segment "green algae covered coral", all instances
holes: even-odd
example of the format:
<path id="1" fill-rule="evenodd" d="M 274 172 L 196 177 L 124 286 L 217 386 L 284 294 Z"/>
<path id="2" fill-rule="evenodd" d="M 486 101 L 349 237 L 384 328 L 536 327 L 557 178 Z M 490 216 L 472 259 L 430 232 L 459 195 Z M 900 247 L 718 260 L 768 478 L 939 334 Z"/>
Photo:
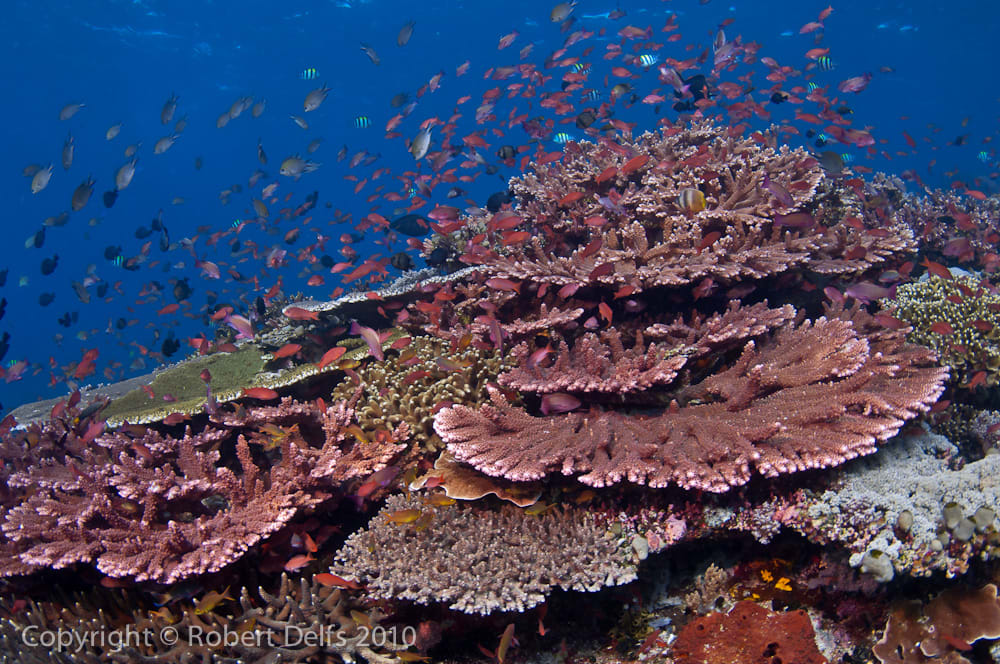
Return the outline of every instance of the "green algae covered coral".
<path id="1" fill-rule="evenodd" d="M 206 369 L 211 375 L 210 387 L 217 401 L 224 402 L 237 398 L 243 388 L 255 386 L 255 380 L 264 368 L 266 361 L 264 355 L 256 346 L 247 345 L 232 353 L 216 353 L 181 362 L 159 373 L 147 387 L 152 393 L 144 389 L 137 389 L 111 402 L 105 413 L 109 426 L 117 426 L 127 421 L 133 424 L 160 421 L 173 412 L 188 414 L 200 412 L 207 398 L 206 385 L 200 376 Z"/>
<path id="2" fill-rule="evenodd" d="M 882 300 L 883 306 L 892 306 L 893 316 L 913 326 L 908 340 L 935 349 L 941 363 L 951 368 L 952 381 L 966 385 L 978 371 L 985 371 L 986 384 L 993 386 L 1000 383 L 1000 296 L 986 288 L 973 278 L 965 276 L 954 276 L 950 281 L 932 275 L 928 280 L 901 285 L 897 290 L 895 300 Z"/>

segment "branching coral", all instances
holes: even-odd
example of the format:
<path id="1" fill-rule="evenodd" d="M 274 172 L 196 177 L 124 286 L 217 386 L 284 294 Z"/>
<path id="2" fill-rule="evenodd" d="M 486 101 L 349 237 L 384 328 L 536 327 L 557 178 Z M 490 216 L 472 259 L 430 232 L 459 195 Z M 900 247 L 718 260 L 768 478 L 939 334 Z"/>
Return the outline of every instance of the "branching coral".
<path id="1" fill-rule="evenodd" d="M 535 516 L 506 503 L 497 510 L 461 504 L 432 508 L 417 499 L 398 495 L 390 497 L 384 510 L 372 520 L 367 529 L 353 534 L 338 554 L 333 573 L 366 583 L 370 595 L 384 599 L 403 599 L 425 604 L 440 602 L 462 612 L 486 614 L 496 611 L 523 611 L 542 602 L 553 588 L 593 592 L 605 586 L 627 583 L 636 578 L 635 564 L 629 552 L 621 549 L 591 515 L 582 511 L 558 508 Z M 421 513 L 417 522 L 408 518 L 411 510 Z"/>
<path id="2" fill-rule="evenodd" d="M 381 468 L 401 449 L 398 440 L 406 434 L 405 426 L 377 441 L 363 445 L 344 433 L 354 414 L 349 405 L 336 404 L 324 412 L 287 400 L 263 413 L 244 410 L 242 415 L 230 417 L 247 423 L 263 419 L 273 422 L 311 417 L 321 434 L 314 448 L 297 428 L 284 431 L 279 453 L 269 461 L 255 457 L 247 438 L 253 431 L 209 428 L 197 434 L 188 429 L 183 438 L 173 438 L 149 428 L 138 436 L 123 430 L 98 437 L 93 445 L 54 461 L 14 474 L 8 481 L 12 487 L 32 488 L 21 504 L 8 511 L 3 526 L 4 535 L 20 549 L 17 559 L 23 565 L 60 568 L 92 560 L 105 575 L 171 583 L 225 567 L 299 514 L 330 498 L 342 482 Z M 235 435 L 235 469 L 225 466 L 220 446 Z M 6 575 L 22 572 L 17 564 L 5 568 Z"/>

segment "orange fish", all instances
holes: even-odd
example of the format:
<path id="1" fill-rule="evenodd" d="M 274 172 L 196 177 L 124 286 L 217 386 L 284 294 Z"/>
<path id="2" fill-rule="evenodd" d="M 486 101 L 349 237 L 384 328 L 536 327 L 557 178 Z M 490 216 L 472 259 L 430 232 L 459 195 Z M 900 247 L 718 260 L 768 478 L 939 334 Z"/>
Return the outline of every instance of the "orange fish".
<path id="1" fill-rule="evenodd" d="M 334 362 L 347 352 L 347 348 L 342 346 L 336 346 L 329 349 L 321 358 L 317 365 L 318 368 L 322 369 Z"/>
<path id="2" fill-rule="evenodd" d="M 301 344 L 289 343 L 284 345 L 275 352 L 273 356 L 276 359 L 292 356 L 299 352 L 302 348 Z"/>
<path id="3" fill-rule="evenodd" d="M 289 572 L 296 571 L 305 567 L 312 561 L 315 559 L 310 552 L 306 554 L 299 554 L 289 559 L 284 566 L 284 571 Z"/>
<path id="4" fill-rule="evenodd" d="M 263 400 L 272 400 L 278 398 L 278 393 L 271 389 L 262 387 L 246 388 L 242 392 L 242 396 L 252 398 Z"/>
<path id="5" fill-rule="evenodd" d="M 936 321 L 929 326 L 929 331 L 943 335 L 951 335 L 954 331 L 953 327 L 948 323 L 944 321 Z"/>
<path id="6" fill-rule="evenodd" d="M 354 590 L 358 590 L 363 589 L 363 586 L 353 581 L 349 581 L 331 573 L 321 573 L 314 576 L 315 580 L 322 585 L 329 587 L 337 587 Z"/>

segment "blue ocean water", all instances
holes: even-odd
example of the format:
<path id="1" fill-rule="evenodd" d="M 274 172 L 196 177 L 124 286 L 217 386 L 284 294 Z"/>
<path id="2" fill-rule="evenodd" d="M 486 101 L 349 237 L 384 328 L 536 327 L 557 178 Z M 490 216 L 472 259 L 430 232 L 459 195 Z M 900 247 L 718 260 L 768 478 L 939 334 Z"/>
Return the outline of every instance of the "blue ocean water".
<path id="1" fill-rule="evenodd" d="M 492 164 L 498 145 L 528 145 L 528 135 L 506 121 L 513 111 L 551 118 L 572 134 L 572 115 L 558 116 L 533 98 L 500 96 L 493 120 L 479 126 L 473 117 L 484 90 L 521 80 L 483 80 L 490 68 L 529 63 L 550 79 L 538 88 L 557 91 L 564 68 L 545 68 L 545 62 L 575 29 L 594 33 L 555 57 L 579 57 L 593 66 L 589 86 L 605 97 L 616 81 L 603 54 L 623 26 L 650 27 L 657 57 L 690 58 L 709 48 L 721 23 L 728 37 L 761 44 L 757 54 L 804 71 L 809 48 L 828 48 L 833 69 L 806 74 L 851 108 L 851 128 L 868 129 L 875 138 L 874 154 L 847 144 L 831 146 L 866 168 L 919 175 L 922 185 L 945 188 L 957 180 L 986 193 L 996 192 L 998 99 L 994 44 L 1000 10 L 986 3 L 838 2 L 819 32 L 798 32 L 828 5 L 824 2 L 604 2 L 581 0 L 575 8 L 576 23 L 565 34 L 549 18 L 550 5 L 526 1 L 405 3 L 391 0 L 290 2 L 13 2 L 8 3 L 0 30 L 0 70 L 4 88 L 1 196 L 6 203 L 1 268 L 9 271 L 0 295 L 8 301 L 0 329 L 11 334 L 3 365 L 28 362 L 19 379 L 0 384 L 3 408 L 64 392 L 83 353 L 97 348 L 96 372 L 75 383 L 118 380 L 158 366 L 161 342 L 171 331 L 183 344 L 175 360 L 191 350 L 183 340 L 211 330 L 202 317 L 210 299 L 243 312 L 281 278 L 283 292 L 328 297 L 341 280 L 325 270 L 305 272 L 295 254 L 322 234 L 329 237 L 323 252 L 341 262 L 340 237 L 372 210 L 390 219 L 399 203 L 384 200 L 385 192 L 406 190 L 401 178 L 418 167 L 404 144 L 429 117 L 448 122 L 458 108 L 456 140 L 480 129 L 492 147 L 481 151 Z M 278 182 L 267 233 L 253 223 L 238 237 L 258 243 L 260 256 L 232 256 L 231 235 L 210 246 L 210 236 L 254 215 L 250 201 L 272 182 Z M 472 183 L 437 184 L 430 202 L 444 204 L 449 186 L 461 186 L 478 205 L 519 171 L 502 165 L 494 176 L 480 171 Z M 46 219 L 68 210 L 73 190 L 92 173 L 97 182 L 92 200 L 63 226 L 47 227 L 42 247 L 24 248 Z M 140 144 L 135 178 L 110 209 L 101 202 L 131 144 Z M 153 154 L 153 145 L 173 128 L 160 122 L 160 110 L 171 93 L 180 97 L 174 121 L 187 116 L 187 127 L 167 153 Z M 660 117 L 676 118 L 667 102 L 657 116 L 651 104 L 616 105 L 615 117 L 652 130 Z M 268 101 L 260 119 L 245 113 L 218 129 L 215 120 L 243 95 Z M 298 180 L 278 176 L 279 162 L 297 152 L 324 165 Z M 389 99 L 403 91 L 418 103 L 397 129 L 401 137 L 385 138 L 384 126 L 396 112 Z M 355 246 L 363 259 L 406 249 L 405 238 L 376 246 L 384 234 L 371 232 Z M 766 100 L 766 66 L 744 63 L 724 80 L 751 73 L 757 102 Z M 134 235 L 160 212 L 172 245 L 161 253 L 157 233 L 141 240 Z M 33 196 L 25 166 L 53 163 L 49 186 Z M 150 240 L 149 253 L 134 272 L 105 259 L 105 248 L 120 246 L 123 257 L 138 257 Z M 156 314 L 174 301 L 172 284 L 186 277 L 194 292 L 178 313 Z M 307 215 L 280 220 L 277 209 L 299 206 L 316 190 L 319 205 Z M 862 93 L 836 93 L 837 83 L 870 71 L 873 79 Z M 319 110 L 303 114 L 303 98 L 322 83 L 331 91 Z M 796 106 L 769 106 L 773 122 L 787 121 L 804 132 L 813 125 L 793 121 Z M 346 144 L 348 159 L 362 150 L 380 157 L 370 165 L 352 168 L 335 156 Z M 654 69 L 629 82 L 640 97 L 659 87 Z M 71 133 L 76 149 L 69 171 L 59 165 L 62 146 Z M 289 251 L 285 267 L 267 267 L 265 257 L 275 246 Z M 82 303 L 71 286 L 91 274 L 90 302 Z M 417 21 L 411 41 L 397 47 L 396 34 L 407 20 Z M 214 261 L 223 278 L 206 278 L 195 261 Z M 74 117 L 60 122 L 59 110 L 69 103 L 86 104 Z M 441 71 L 440 88 L 416 98 L 417 91 Z M 381 57 L 377 67 L 360 51 L 359 42 L 369 43 Z M 51 275 L 42 275 L 39 263 L 57 254 L 60 260 Z M 293 246 L 281 238 L 298 225 L 302 234 Z M 510 48 L 497 50 L 499 38 L 518 32 Z M 312 274 L 326 275 L 323 287 L 304 286 Z M 457 155 L 444 168 L 468 174 Z M 370 179 L 359 194 L 347 176 Z M 257 160 L 258 139 L 270 158 L 265 166 Z M 350 214 L 351 220 L 334 225 L 335 210 Z M 254 188 L 247 181 L 259 168 L 266 172 Z M 302 130 L 288 116 L 303 116 L 311 128 Z M 120 122 L 121 134 L 109 142 L 106 131 Z M 308 143 L 322 137 L 320 149 L 306 156 Z M 314 81 L 299 78 L 308 67 L 319 71 Z M 369 117 L 371 128 L 355 128 L 357 116 Z M 676 14 L 677 32 L 660 30 Z M 44 293 L 55 294 L 48 307 L 38 303 Z M 95 294 L 102 281 L 109 285 L 104 299 Z M 467 60 L 469 72 L 459 78 L 455 70 Z M 626 16 L 612 21 L 607 14 L 620 8 Z M 221 201 L 220 191 L 243 187 Z M 78 315 L 66 328 L 59 317 Z M 235 281 L 229 268 L 247 278 Z M 797 107 L 814 113 L 814 103 Z"/>

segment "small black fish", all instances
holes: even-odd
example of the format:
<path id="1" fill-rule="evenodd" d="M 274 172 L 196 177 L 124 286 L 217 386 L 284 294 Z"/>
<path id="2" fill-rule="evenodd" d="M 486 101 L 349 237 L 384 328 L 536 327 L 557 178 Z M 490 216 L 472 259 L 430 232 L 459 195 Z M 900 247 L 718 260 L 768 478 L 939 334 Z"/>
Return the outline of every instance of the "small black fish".
<path id="1" fill-rule="evenodd" d="M 179 302 L 186 300 L 192 295 L 193 291 L 188 281 L 188 277 L 175 282 L 173 289 L 173 294 L 176 300 Z"/>
<path id="2" fill-rule="evenodd" d="M 451 253 L 446 247 L 436 247 L 429 255 L 426 259 L 427 264 L 433 267 L 437 267 L 442 265 L 449 260 Z"/>
<path id="3" fill-rule="evenodd" d="M 258 296 L 255 300 L 255 307 L 257 312 L 259 316 L 263 318 L 266 314 L 266 305 L 262 297 Z"/>
<path id="4" fill-rule="evenodd" d="M 161 347 L 161 352 L 166 357 L 170 357 L 178 351 L 180 347 L 180 342 L 172 335 L 165 339 Z"/>
<path id="5" fill-rule="evenodd" d="M 576 126 L 580 129 L 586 129 L 596 122 L 597 117 L 591 109 L 586 109 L 577 115 L 575 122 Z"/>
<path id="6" fill-rule="evenodd" d="M 40 266 L 40 270 L 43 275 L 51 275 L 55 270 L 58 264 L 59 257 L 57 253 L 52 257 L 43 259 Z"/>
<path id="7" fill-rule="evenodd" d="M 779 91 L 777 91 L 772 94 L 770 98 L 770 102 L 774 104 L 779 104 L 785 102 L 789 98 L 789 94 Z"/>
<path id="8" fill-rule="evenodd" d="M 517 151 L 513 146 L 509 145 L 502 145 L 498 150 L 496 154 L 498 158 L 505 161 L 509 159 L 516 157 Z"/>
<path id="9" fill-rule="evenodd" d="M 2 298 L 1 300 L 0 298 L 0 319 L 2 319 L 5 314 L 7 303 L 7 302 L 6 298 Z"/>
<path id="10" fill-rule="evenodd" d="M 390 228 L 395 231 L 409 236 L 416 237 L 422 236 L 428 233 L 430 229 L 430 220 L 416 214 L 411 213 L 397 218 L 390 222 Z"/>
<path id="11" fill-rule="evenodd" d="M 44 292 L 39 295 L 38 301 L 40 305 L 44 307 L 47 306 L 53 302 L 55 298 L 55 293 L 49 292 Z"/>
<path id="12" fill-rule="evenodd" d="M 159 247 L 161 251 L 166 252 L 169 248 L 170 244 L 169 239 L 169 235 L 166 229 L 167 228 L 163 228 L 160 236 L 159 243 Z"/>
<path id="13" fill-rule="evenodd" d="M 9 349 L 9 344 L 10 336 L 8 332 L 4 332 L 0 341 L 0 361 L 2 361 Z"/>
<path id="14" fill-rule="evenodd" d="M 103 193 L 103 202 L 106 208 L 111 209 L 116 202 L 118 195 L 118 190 L 111 190 Z"/>
<path id="15" fill-rule="evenodd" d="M 320 257 L 320 262 L 322 266 L 328 269 L 333 267 L 335 262 L 331 256 L 325 254 Z"/>
<path id="16" fill-rule="evenodd" d="M 134 235 L 136 239 L 144 239 L 148 237 L 152 234 L 152 230 L 144 226 L 140 226 L 135 230 Z"/>
<path id="17" fill-rule="evenodd" d="M 390 262 L 392 266 L 402 271 L 408 271 L 414 268 L 414 262 L 411 256 L 404 252 L 398 252 L 391 257 Z"/>
<path id="18" fill-rule="evenodd" d="M 44 244 L 45 238 L 46 236 L 44 227 L 35 234 L 32 239 L 31 245 L 35 248 L 41 248 Z"/>
<path id="19" fill-rule="evenodd" d="M 104 252 L 104 256 L 106 260 L 112 261 L 118 256 L 122 254 L 122 250 L 121 246 L 110 245 L 105 248 Z"/>
<path id="20" fill-rule="evenodd" d="M 488 211 L 495 213 L 499 211 L 504 205 L 512 202 L 512 199 L 508 191 L 501 191 L 491 194 L 487 200 L 486 206 Z"/>
<path id="21" fill-rule="evenodd" d="M 115 327 L 119 330 L 124 330 L 128 324 L 126 319 L 121 317 L 116 320 Z"/>
<path id="22" fill-rule="evenodd" d="M 4 268 L 3 270 L 0 270 L 0 288 L 6 285 L 8 274 L 8 268 Z"/>
<path id="23" fill-rule="evenodd" d="M 104 281 L 99 283 L 96 290 L 96 293 L 99 298 L 105 297 L 108 291 L 109 287 L 109 282 Z"/>

